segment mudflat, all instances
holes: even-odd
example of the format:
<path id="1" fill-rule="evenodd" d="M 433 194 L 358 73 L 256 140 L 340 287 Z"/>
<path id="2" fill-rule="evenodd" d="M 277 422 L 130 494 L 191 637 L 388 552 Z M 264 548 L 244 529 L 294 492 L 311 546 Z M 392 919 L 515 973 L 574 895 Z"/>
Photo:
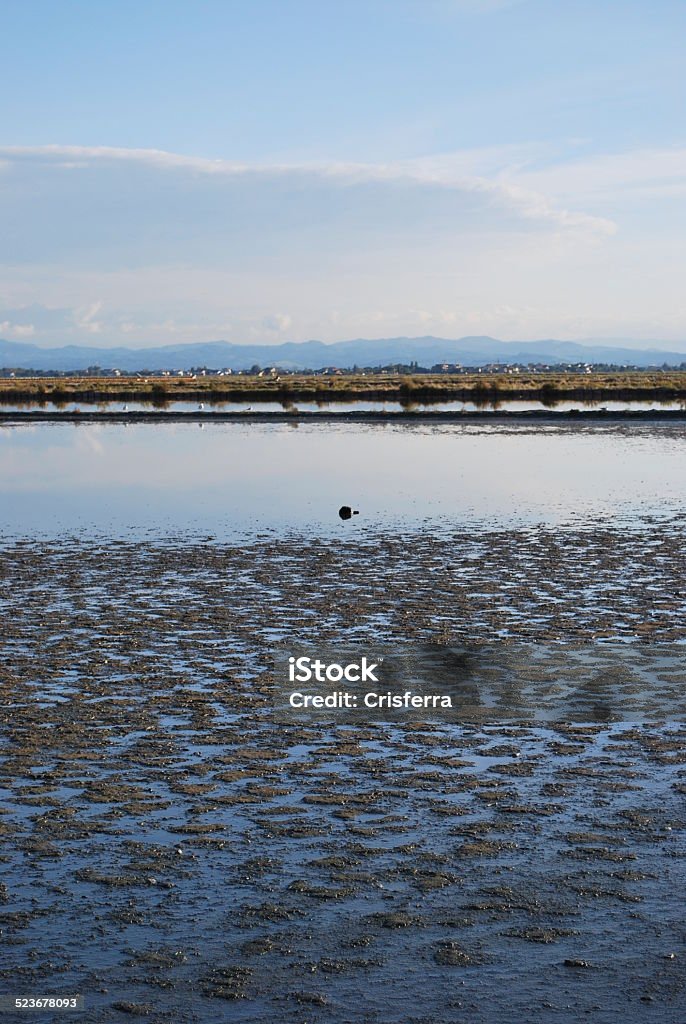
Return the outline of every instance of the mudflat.
<path id="1" fill-rule="evenodd" d="M 266 533 L 251 543 L 104 541 L 80 538 L 8 543 L 0 556 L 3 631 L 1 668 L 3 755 L 0 817 L 2 977 L 4 989 L 83 992 L 86 1020 L 226 1021 L 337 1021 L 403 1020 L 408 1003 L 416 1020 L 646 1021 L 677 1022 L 686 1013 L 685 936 L 681 897 L 686 879 L 686 727 L 679 720 L 532 722 L 337 722 L 335 717 L 284 724 L 275 713 L 277 687 L 271 650 L 292 641 L 456 644 L 466 640 L 625 643 L 637 654 L 682 640 L 686 602 L 683 518 L 625 528 L 460 530 L 438 536 L 420 533 L 325 539 Z M 684 692 L 678 658 L 657 680 L 667 692 Z"/>

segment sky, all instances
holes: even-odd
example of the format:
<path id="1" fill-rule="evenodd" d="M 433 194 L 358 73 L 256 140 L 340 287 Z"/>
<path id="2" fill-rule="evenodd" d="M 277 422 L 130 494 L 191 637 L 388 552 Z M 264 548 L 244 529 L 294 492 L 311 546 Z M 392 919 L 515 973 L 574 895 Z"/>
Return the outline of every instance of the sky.
<path id="1" fill-rule="evenodd" d="M 0 338 L 46 346 L 70 344 L 143 346 L 224 339 L 239 343 L 435 335 L 450 338 L 486 334 L 504 339 L 607 338 L 641 346 L 659 341 L 686 352 L 686 60 L 686 4 L 681 0 L 212 0 L 0 0 L 0 33 L 5 42 L 0 74 Z"/>

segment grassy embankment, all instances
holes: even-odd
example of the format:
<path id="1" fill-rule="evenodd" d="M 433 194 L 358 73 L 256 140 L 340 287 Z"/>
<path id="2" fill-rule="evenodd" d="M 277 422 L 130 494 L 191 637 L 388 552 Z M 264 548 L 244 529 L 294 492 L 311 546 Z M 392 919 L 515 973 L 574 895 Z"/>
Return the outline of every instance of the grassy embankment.
<path id="1" fill-rule="evenodd" d="M 173 401 L 229 402 L 233 401 L 328 402 L 362 400 L 396 401 L 405 404 L 440 402 L 451 399 L 489 403 L 510 399 L 539 399 L 550 405 L 562 400 L 598 401 L 611 399 L 634 400 L 686 400 L 686 373 L 679 371 L 597 373 L 585 375 L 556 373 L 482 374 L 396 376 L 392 375 L 291 376 L 280 378 L 243 376 L 219 377 L 157 377 L 139 378 L 117 377 L 21 378 L 0 380 L 0 403 L 46 403 L 57 405 L 75 401 L 94 404 L 111 401 L 148 401 L 160 408 Z"/>

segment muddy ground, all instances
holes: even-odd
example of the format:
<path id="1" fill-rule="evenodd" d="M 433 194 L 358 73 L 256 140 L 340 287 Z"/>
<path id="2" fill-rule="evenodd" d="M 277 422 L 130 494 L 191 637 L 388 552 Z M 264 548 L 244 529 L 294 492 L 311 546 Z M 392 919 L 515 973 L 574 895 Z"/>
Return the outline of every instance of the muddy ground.
<path id="1" fill-rule="evenodd" d="M 523 719 L 485 723 L 278 721 L 273 649 L 292 640 L 446 644 L 476 639 L 632 643 L 640 660 L 642 646 L 683 641 L 686 604 L 684 521 L 638 523 L 634 529 L 530 530 L 329 540 L 267 534 L 233 546 L 198 537 L 166 544 L 78 539 L 13 542 L 0 553 L 2 755 L 0 771 L 0 991 L 13 994 L 83 993 L 86 1021 L 391 1022 L 674 1022 L 686 1021 L 685 867 L 686 729 L 683 720 L 561 722 L 549 726 Z M 658 682 L 681 692 L 685 663 L 677 657 Z"/>

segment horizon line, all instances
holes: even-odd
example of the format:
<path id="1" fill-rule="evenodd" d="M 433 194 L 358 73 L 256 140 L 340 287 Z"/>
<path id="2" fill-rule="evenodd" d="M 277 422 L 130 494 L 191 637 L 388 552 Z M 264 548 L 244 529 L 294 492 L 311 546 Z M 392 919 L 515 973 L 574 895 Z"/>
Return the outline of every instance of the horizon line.
<path id="1" fill-rule="evenodd" d="M 392 341 L 404 341 L 408 342 L 431 341 L 458 343 L 469 341 L 485 341 L 508 345 L 529 345 L 547 343 L 570 344 L 586 347 L 604 345 L 610 348 L 635 348 L 638 352 L 643 345 L 645 351 L 671 350 L 671 346 L 686 344 L 686 338 L 677 340 L 625 338 L 616 336 L 590 336 L 570 338 L 558 337 L 503 338 L 484 334 L 473 334 L 450 336 L 429 334 L 425 335 L 402 335 L 371 337 L 359 336 L 352 338 L 346 337 L 333 341 L 324 341 L 315 337 L 301 340 L 235 342 L 220 338 L 204 341 L 149 343 L 136 347 L 114 343 L 103 345 L 76 343 L 41 344 L 35 341 L 13 340 L 0 337 L 0 343 L 14 347 L 35 349 L 42 351 L 55 351 L 61 349 L 78 349 L 99 350 L 105 352 L 116 349 L 134 353 L 139 351 L 201 347 L 216 345 L 226 345 L 235 348 L 281 348 L 287 345 L 303 346 L 314 344 L 329 348 L 344 344 L 364 343 L 371 344 Z"/>

